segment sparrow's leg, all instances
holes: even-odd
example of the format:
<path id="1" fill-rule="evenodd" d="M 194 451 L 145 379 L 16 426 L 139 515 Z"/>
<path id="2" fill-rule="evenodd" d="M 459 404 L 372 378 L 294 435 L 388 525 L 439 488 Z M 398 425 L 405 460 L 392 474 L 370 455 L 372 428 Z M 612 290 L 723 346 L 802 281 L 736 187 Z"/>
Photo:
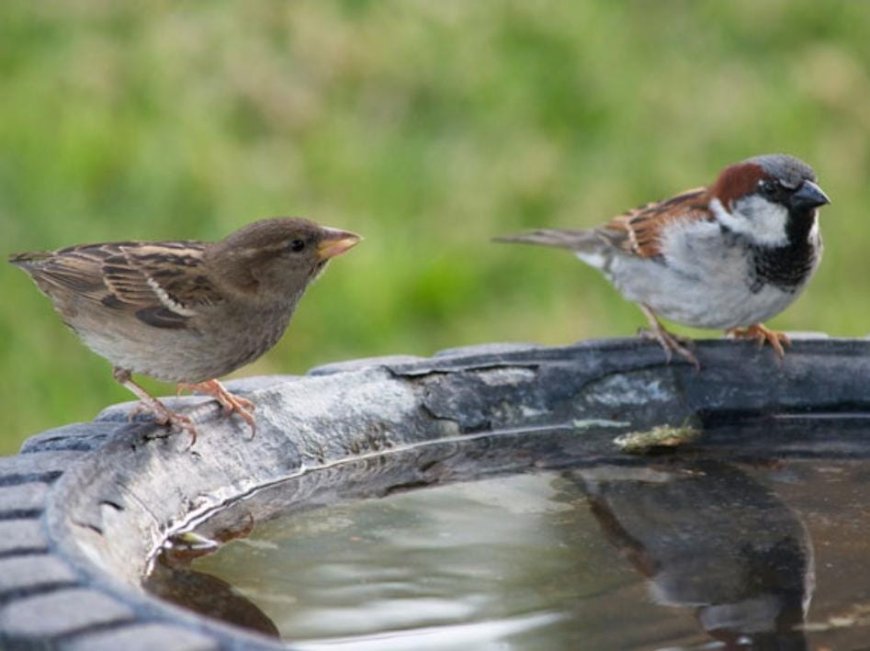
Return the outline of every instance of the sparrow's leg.
<path id="1" fill-rule="evenodd" d="M 667 362 L 670 363 L 672 357 L 672 353 L 676 353 L 688 361 L 694 366 L 696 370 L 700 370 L 700 364 L 697 358 L 689 348 L 689 340 L 679 338 L 668 331 L 664 327 L 659 321 L 655 313 L 646 305 L 642 303 L 638 305 L 646 317 L 650 325 L 650 330 L 648 334 L 655 338 L 663 348 L 665 352 Z"/>
<path id="2" fill-rule="evenodd" d="M 726 331 L 726 334 L 737 339 L 755 339 L 761 348 L 766 341 L 770 344 L 781 360 L 785 355 L 784 346 L 788 346 L 792 343 L 789 338 L 785 333 L 768 329 L 764 325 L 759 323 L 743 328 L 733 328 Z"/>
<path id="3" fill-rule="evenodd" d="M 226 415 L 236 413 L 249 425 L 253 437 L 256 432 L 255 420 L 252 413 L 255 408 L 255 404 L 249 400 L 235 395 L 229 392 L 218 380 L 214 379 L 199 383 L 178 383 L 178 391 L 185 390 L 210 395 L 220 404 Z"/>
<path id="4" fill-rule="evenodd" d="M 196 442 L 197 432 L 195 425 L 189 417 L 173 412 L 157 399 L 152 396 L 142 387 L 133 381 L 129 370 L 116 367 L 113 370 L 113 378 L 139 398 L 141 404 L 135 408 L 131 415 L 135 414 L 142 409 L 149 411 L 153 414 L 157 423 L 162 426 L 168 426 L 176 430 L 186 431 L 191 437 L 191 446 Z"/>

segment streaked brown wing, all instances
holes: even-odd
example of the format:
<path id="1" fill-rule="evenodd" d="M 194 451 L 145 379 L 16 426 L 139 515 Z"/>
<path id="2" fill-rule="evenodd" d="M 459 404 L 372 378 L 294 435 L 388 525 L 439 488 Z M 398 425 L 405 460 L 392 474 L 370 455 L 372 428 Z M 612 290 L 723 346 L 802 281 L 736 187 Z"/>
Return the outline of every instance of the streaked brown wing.
<path id="1" fill-rule="evenodd" d="M 10 262 L 26 270 L 33 278 L 42 291 L 52 297 L 61 292 L 71 292 L 83 297 L 99 301 L 106 288 L 103 279 L 102 266 L 106 258 L 111 256 L 113 252 L 101 246 L 91 246 L 71 247 L 51 252 L 22 253 L 11 257 Z"/>
<path id="2" fill-rule="evenodd" d="M 707 207 L 709 201 L 706 189 L 698 188 L 683 193 L 667 200 L 651 203 L 618 216 L 597 230 L 600 235 L 605 238 L 613 245 L 624 251 L 643 258 L 655 257 L 661 254 L 661 232 L 666 225 L 678 221 L 701 221 L 714 219 Z"/>
<path id="3" fill-rule="evenodd" d="M 204 273 L 203 260 L 204 245 L 197 242 L 140 243 L 135 242 L 112 243 L 76 246 L 49 253 L 23 254 L 13 257 L 11 261 L 29 272 L 42 290 L 52 298 L 60 299 L 71 294 L 97 304 L 102 308 L 126 312 L 143 322 L 156 327 L 181 328 L 199 307 L 220 302 L 221 295 Z"/>
<path id="4" fill-rule="evenodd" d="M 143 285 L 166 307 L 183 314 L 199 306 L 215 304 L 223 300 L 221 294 L 209 279 L 206 273 L 203 259 L 204 245 L 198 242 L 173 242 L 140 245 L 134 248 L 122 248 L 127 262 L 127 267 L 135 272 L 136 283 L 125 287 L 126 291 L 137 293 L 143 291 Z M 126 282 L 130 283 L 129 273 Z"/>

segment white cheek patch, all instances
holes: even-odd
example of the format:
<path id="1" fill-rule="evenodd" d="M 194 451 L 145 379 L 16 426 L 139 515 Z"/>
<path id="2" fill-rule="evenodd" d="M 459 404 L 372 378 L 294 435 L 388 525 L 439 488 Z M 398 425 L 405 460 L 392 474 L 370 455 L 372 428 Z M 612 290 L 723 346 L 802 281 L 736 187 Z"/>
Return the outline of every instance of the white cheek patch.
<path id="1" fill-rule="evenodd" d="M 819 223 L 817 217 L 817 210 L 813 217 L 813 224 L 810 230 L 808 238 L 811 243 L 818 242 L 820 238 L 819 231 Z"/>
<path id="2" fill-rule="evenodd" d="M 734 202 L 734 213 L 729 212 L 718 199 L 713 199 L 710 203 L 709 207 L 719 222 L 734 232 L 749 236 L 757 243 L 772 246 L 781 246 L 787 244 L 786 224 L 788 217 L 788 212 L 786 208 L 780 205 L 772 203 L 758 196 L 748 196 Z"/>

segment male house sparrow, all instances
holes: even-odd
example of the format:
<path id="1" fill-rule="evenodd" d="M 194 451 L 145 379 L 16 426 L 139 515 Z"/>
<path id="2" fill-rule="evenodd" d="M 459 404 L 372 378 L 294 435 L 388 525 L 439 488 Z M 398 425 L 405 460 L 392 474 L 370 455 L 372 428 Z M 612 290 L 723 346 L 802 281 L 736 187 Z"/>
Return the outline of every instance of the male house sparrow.
<path id="1" fill-rule="evenodd" d="M 818 265 L 822 247 L 817 221 L 818 207 L 830 202 L 816 182 L 816 175 L 807 164 L 791 156 L 776 154 L 754 157 L 725 168 L 711 186 L 687 191 L 674 197 L 635 209 L 593 230 L 540 230 L 500 238 L 496 241 L 536 244 L 570 249 L 585 263 L 600 270 L 625 298 L 639 304 L 669 361 L 674 351 L 699 368 L 698 360 L 685 343 L 665 329 L 658 320 L 658 315 L 691 327 L 722 329 L 736 337 L 769 342 L 781 358 L 789 341 L 786 334 L 770 330 L 761 323 L 782 311 L 801 293 Z"/>
<path id="2" fill-rule="evenodd" d="M 131 373 L 140 373 L 215 397 L 227 414 L 237 412 L 254 430 L 253 403 L 230 393 L 215 379 L 255 360 L 278 342 L 307 286 L 323 270 L 329 260 L 353 247 L 361 238 L 356 234 L 322 226 L 302 218 L 274 218 L 251 223 L 220 241 L 117 242 L 74 246 L 50 252 L 23 253 L 10 256 L 10 262 L 26 271 L 49 298 L 65 323 L 75 331 L 88 347 L 114 364 L 114 378 L 140 398 L 143 406 L 154 413 L 158 423 L 187 430 L 195 442 L 196 430 L 190 418 L 173 412 L 131 379 Z"/>

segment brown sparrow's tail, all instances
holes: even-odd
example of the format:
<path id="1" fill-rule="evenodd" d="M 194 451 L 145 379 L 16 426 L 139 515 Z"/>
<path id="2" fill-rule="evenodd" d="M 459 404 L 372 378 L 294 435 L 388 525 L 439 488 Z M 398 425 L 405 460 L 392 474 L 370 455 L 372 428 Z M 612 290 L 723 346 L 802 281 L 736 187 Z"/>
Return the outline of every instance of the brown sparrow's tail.
<path id="1" fill-rule="evenodd" d="M 599 248 L 601 244 L 600 238 L 596 236 L 595 231 L 585 230 L 540 229 L 538 230 L 493 238 L 494 242 L 532 244 L 568 249 L 579 253 L 590 252 Z"/>
<path id="2" fill-rule="evenodd" d="M 49 252 L 25 252 L 23 253 L 17 253 L 9 255 L 8 262 L 23 269 L 28 270 L 37 266 L 51 255 Z"/>

